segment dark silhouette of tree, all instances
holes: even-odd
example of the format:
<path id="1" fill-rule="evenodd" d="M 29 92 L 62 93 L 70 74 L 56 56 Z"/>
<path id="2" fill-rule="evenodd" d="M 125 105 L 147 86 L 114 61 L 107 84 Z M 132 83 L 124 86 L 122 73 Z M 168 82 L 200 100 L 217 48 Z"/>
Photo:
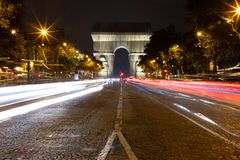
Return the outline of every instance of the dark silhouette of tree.
<path id="1" fill-rule="evenodd" d="M 19 59 L 24 58 L 26 57 L 25 52 L 25 46 L 26 42 L 24 37 L 23 34 L 21 23 L 21 17 L 23 9 L 23 4 L 22 0 L 0 0 L 0 51 L 0 57 L 9 57 L 12 59 Z"/>
<path id="2" fill-rule="evenodd" d="M 171 25 L 166 28 L 164 28 L 158 31 L 154 32 L 150 39 L 150 43 L 148 43 L 145 47 L 145 53 L 147 53 L 145 56 L 144 55 L 139 63 L 139 65 L 147 72 L 159 72 L 161 69 L 161 71 L 164 69 L 169 69 L 170 64 L 171 62 L 171 58 L 173 58 L 174 57 L 170 55 L 169 48 L 176 44 L 178 44 L 179 41 L 181 36 L 179 33 L 176 33 L 175 28 L 173 25 Z"/>
<path id="3" fill-rule="evenodd" d="M 199 41 L 194 45 L 201 48 L 203 56 L 207 59 L 208 62 L 211 62 L 215 65 L 213 70 L 216 74 L 217 66 L 223 67 L 228 66 L 230 62 L 233 62 L 233 57 L 238 57 L 239 51 L 235 50 L 239 47 L 236 47 L 236 35 L 233 34 L 233 31 L 227 22 L 222 18 L 224 13 L 226 10 L 226 4 L 219 0 L 210 0 L 212 1 L 204 0 L 186 0 L 187 4 L 186 7 L 189 13 L 187 19 L 188 24 L 192 25 L 192 29 L 195 33 L 201 30 L 201 36 L 197 36 Z M 236 64 L 231 64 L 234 65 Z"/>

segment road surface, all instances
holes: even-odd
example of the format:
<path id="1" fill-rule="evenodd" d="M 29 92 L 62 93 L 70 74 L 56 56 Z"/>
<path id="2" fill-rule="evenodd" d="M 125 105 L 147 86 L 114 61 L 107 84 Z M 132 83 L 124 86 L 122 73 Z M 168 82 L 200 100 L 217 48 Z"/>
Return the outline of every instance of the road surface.
<path id="1" fill-rule="evenodd" d="M 132 81 L 124 82 L 100 81 L 102 82 L 87 82 L 83 83 L 75 82 L 63 84 L 59 83 L 35 88 L 31 86 L 27 88 L 14 88 L 5 90 L 0 87 L 0 159 L 77 159 L 82 160 L 95 159 L 118 160 L 137 159 L 141 160 L 178 159 L 180 160 L 185 159 L 240 159 L 240 118 L 239 114 L 240 110 L 240 106 L 235 102 L 231 103 L 203 95 L 196 95 L 177 90 L 162 88 L 145 83 L 141 83 Z"/>

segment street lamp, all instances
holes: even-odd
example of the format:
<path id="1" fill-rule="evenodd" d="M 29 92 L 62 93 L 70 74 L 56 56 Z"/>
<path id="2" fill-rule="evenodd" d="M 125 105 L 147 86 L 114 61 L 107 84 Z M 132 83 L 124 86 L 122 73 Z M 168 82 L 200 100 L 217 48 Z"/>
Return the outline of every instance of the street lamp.
<path id="1" fill-rule="evenodd" d="M 42 29 L 41 32 L 42 37 L 43 36 L 47 36 L 48 35 L 48 31 L 46 29 Z"/>
<path id="2" fill-rule="evenodd" d="M 236 10 L 236 13 L 239 14 L 240 14 L 240 8 L 239 6 Z"/>
<path id="3" fill-rule="evenodd" d="M 11 32 L 12 35 L 14 35 L 18 32 L 14 29 L 12 29 Z"/>
<path id="4" fill-rule="evenodd" d="M 64 41 L 63 46 L 65 46 L 66 48 L 67 45 L 66 41 L 65 43 Z"/>
<path id="5" fill-rule="evenodd" d="M 46 25 L 42 25 L 39 21 L 38 23 L 38 26 L 33 26 L 34 29 L 35 27 L 36 32 L 33 32 L 33 34 L 37 34 L 39 36 L 35 39 L 43 38 L 42 39 L 43 42 L 46 37 L 47 41 L 49 37 L 54 38 L 52 39 L 57 39 L 51 35 L 52 32 L 56 32 L 52 30 L 51 30 L 53 26 L 53 25 L 48 26 L 48 28 Z"/>
<path id="6" fill-rule="evenodd" d="M 232 30 L 238 37 L 240 40 L 240 32 L 237 26 L 235 25 L 239 25 L 237 23 L 239 19 L 240 13 L 240 5 L 237 0 L 235 0 L 235 5 L 233 5 L 226 3 L 226 5 L 228 5 L 232 10 L 227 12 L 227 13 L 231 13 L 231 15 L 230 16 L 226 15 L 228 16 L 222 16 L 222 19 L 226 21 L 230 26 Z"/>
<path id="7" fill-rule="evenodd" d="M 203 36 L 202 35 L 202 32 L 201 31 L 197 31 L 196 35 L 199 37 Z"/>

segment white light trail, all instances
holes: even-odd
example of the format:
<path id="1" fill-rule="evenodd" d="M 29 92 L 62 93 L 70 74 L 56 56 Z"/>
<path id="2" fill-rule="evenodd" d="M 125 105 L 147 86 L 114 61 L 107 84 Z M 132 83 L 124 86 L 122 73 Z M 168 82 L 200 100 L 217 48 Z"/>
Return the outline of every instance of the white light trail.
<path id="1" fill-rule="evenodd" d="M 18 115 L 25 114 L 32 111 L 45 107 L 51 105 L 65 101 L 88 94 L 99 91 L 103 89 L 103 85 L 99 86 L 84 90 L 84 91 L 79 92 L 56 98 L 51 99 L 38 102 L 26 105 L 19 107 L 4 111 L 0 112 L 0 121 L 13 117 Z"/>
<path id="2" fill-rule="evenodd" d="M 215 125 L 217 125 L 217 123 L 216 123 L 212 120 L 200 113 L 194 113 L 194 115 L 202 119 Z"/>
<path id="3" fill-rule="evenodd" d="M 81 85 L 75 86 L 67 86 L 63 85 L 60 87 L 52 88 L 43 90 L 43 89 L 30 92 L 26 92 L 15 94 L 13 94 L 5 96 L 1 96 L 0 103 L 2 103 L 7 102 L 11 100 L 12 101 L 25 98 L 30 99 L 31 99 L 30 97 L 34 98 L 33 99 L 39 98 L 44 96 L 44 97 L 52 95 L 56 95 L 57 94 L 69 92 L 82 89 L 86 87 Z"/>
<path id="4" fill-rule="evenodd" d="M 174 107 L 175 106 L 179 108 L 188 112 L 192 112 L 190 110 L 183 106 L 178 104 L 174 103 Z"/>
<path id="5" fill-rule="evenodd" d="M 60 87 L 65 86 L 81 85 L 85 84 L 94 83 L 106 82 L 108 80 L 106 79 L 98 79 L 96 80 L 91 80 L 77 81 L 65 82 L 49 83 L 41 84 L 25 85 L 16 86 L 6 87 L 1 87 L 0 90 L 0 95 L 13 93 L 29 91 L 45 89 Z"/>
<path id="6" fill-rule="evenodd" d="M 211 102 L 206 100 L 200 99 L 200 101 L 201 101 L 208 104 L 212 104 L 212 105 L 216 103 Z"/>
<path id="7" fill-rule="evenodd" d="M 191 96 L 185 94 L 179 93 L 178 94 L 178 95 L 189 98 L 191 98 Z"/>

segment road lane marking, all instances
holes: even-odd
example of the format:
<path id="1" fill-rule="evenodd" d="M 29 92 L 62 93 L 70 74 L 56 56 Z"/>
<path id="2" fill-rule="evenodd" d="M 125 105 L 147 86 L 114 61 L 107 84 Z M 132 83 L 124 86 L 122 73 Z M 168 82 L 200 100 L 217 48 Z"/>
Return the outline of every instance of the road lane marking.
<path id="1" fill-rule="evenodd" d="M 226 138 L 218 133 L 203 125 L 199 123 L 191 118 L 176 110 L 172 108 L 171 108 L 167 105 L 158 100 L 155 96 L 150 96 L 149 95 L 150 92 L 148 91 L 147 90 L 142 88 L 141 90 L 145 90 L 145 94 L 147 92 L 149 92 L 147 95 L 149 96 L 149 98 L 160 104 L 164 107 L 170 110 L 179 115 L 188 120 L 199 127 L 210 133 L 226 142 L 230 144 L 239 149 L 240 149 L 240 145 L 239 144 L 234 142 L 234 141 L 227 138 Z M 133 84 L 129 84 L 132 86 L 136 88 L 140 88 L 139 87 Z M 232 135 L 237 135 L 228 131 L 226 132 Z M 218 127 L 222 129 L 225 131 L 227 130 L 225 129 L 220 126 Z"/>
<path id="2" fill-rule="evenodd" d="M 117 136 L 118 136 L 119 140 L 123 147 L 129 158 L 129 160 L 137 160 L 137 158 L 135 154 L 132 150 L 126 139 L 123 135 L 121 131 L 122 127 L 122 116 L 123 98 L 122 99 L 123 93 L 122 95 L 123 89 L 122 84 L 121 82 L 120 92 L 119 101 L 118 99 L 117 113 L 116 117 L 114 130 L 111 135 L 110 135 L 106 144 L 98 156 L 97 160 L 105 160 L 110 151 L 114 141 Z"/>
<path id="3" fill-rule="evenodd" d="M 174 107 L 175 106 L 192 114 L 195 116 L 196 116 L 201 119 L 210 123 L 221 129 L 231 135 L 236 137 L 240 137 L 239 135 L 232 132 L 223 127 L 212 120 L 206 116 L 201 113 L 195 113 L 191 111 L 185 107 L 179 104 L 174 103 Z"/>
<path id="4" fill-rule="evenodd" d="M 137 160 L 137 158 L 133 151 L 132 150 L 126 139 L 123 135 L 122 132 L 117 132 L 117 134 L 121 143 L 125 150 L 130 160 Z"/>
<path id="5" fill-rule="evenodd" d="M 191 96 L 181 93 L 178 93 L 178 95 L 189 98 L 191 98 Z"/>
<path id="6" fill-rule="evenodd" d="M 217 125 L 219 124 L 216 123 L 212 120 L 204 115 L 200 113 L 193 113 L 194 115 L 212 124 Z"/>
<path id="7" fill-rule="evenodd" d="M 214 105 L 215 103 L 202 99 L 198 99 L 201 101 L 205 103 Z"/>
<path id="8" fill-rule="evenodd" d="M 240 149 L 240 145 L 237 143 L 235 143 L 235 142 L 224 137 L 218 133 L 203 125 L 194 120 L 187 116 L 179 112 L 178 111 L 171 108 L 165 104 L 164 104 L 157 99 L 155 98 L 151 98 L 154 100 L 158 103 L 159 103 L 164 107 L 172 111 L 188 120 L 201 128 L 212 134 L 228 143 L 233 145 L 235 147 L 239 149 Z"/>
<path id="9" fill-rule="evenodd" d="M 174 103 L 173 105 L 179 108 L 192 114 L 198 117 L 199 118 L 204 119 L 202 120 L 206 121 L 210 123 L 218 126 L 218 124 L 212 120 L 201 113 L 195 113 L 191 111 L 185 107 L 179 104 Z"/>
<path id="10" fill-rule="evenodd" d="M 116 137 L 117 134 L 114 130 L 111 135 L 109 137 L 107 142 L 105 146 L 98 156 L 97 160 L 105 160 L 108 154 L 111 149 L 113 143 Z"/>
<path id="11" fill-rule="evenodd" d="M 174 107 L 175 106 L 188 112 L 192 112 L 190 110 L 183 106 L 179 104 L 174 103 Z"/>

